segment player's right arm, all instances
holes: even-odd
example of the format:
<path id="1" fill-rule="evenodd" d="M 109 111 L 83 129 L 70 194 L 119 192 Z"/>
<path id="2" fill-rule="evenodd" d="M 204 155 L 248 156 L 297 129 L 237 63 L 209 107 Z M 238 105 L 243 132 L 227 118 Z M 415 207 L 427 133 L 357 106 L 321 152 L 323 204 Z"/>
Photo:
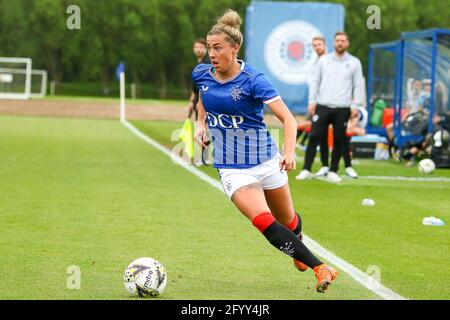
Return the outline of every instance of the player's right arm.
<path id="1" fill-rule="evenodd" d="M 196 122 L 194 136 L 194 140 L 200 145 L 204 147 L 208 147 L 205 143 L 208 139 L 206 135 L 206 114 L 202 101 L 201 94 L 199 94 L 199 99 L 197 103 L 197 106 L 198 118 Z"/>

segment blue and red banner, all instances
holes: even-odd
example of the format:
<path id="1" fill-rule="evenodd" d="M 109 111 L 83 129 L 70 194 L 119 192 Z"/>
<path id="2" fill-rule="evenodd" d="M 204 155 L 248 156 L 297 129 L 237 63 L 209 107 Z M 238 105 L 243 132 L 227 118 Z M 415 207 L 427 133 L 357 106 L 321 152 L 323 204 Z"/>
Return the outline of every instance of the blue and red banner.
<path id="1" fill-rule="evenodd" d="M 333 40 L 335 32 L 344 30 L 344 8 L 341 4 L 321 3 L 275 2 L 255 1 L 248 6 L 246 11 L 245 58 L 248 63 L 260 71 L 266 74 L 279 91 L 283 99 L 291 110 L 296 113 L 305 113 L 307 108 L 308 86 L 312 68 L 316 60 L 317 56 L 312 47 L 312 39 L 316 36 L 322 36 L 326 39 L 328 52 L 333 51 Z"/>

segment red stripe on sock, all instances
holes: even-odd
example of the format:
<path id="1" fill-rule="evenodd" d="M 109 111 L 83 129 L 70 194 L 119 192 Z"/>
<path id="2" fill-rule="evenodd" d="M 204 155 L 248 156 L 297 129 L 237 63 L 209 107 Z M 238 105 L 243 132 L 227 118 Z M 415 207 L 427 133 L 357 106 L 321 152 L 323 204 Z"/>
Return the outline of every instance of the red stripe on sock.
<path id="1" fill-rule="evenodd" d="M 270 212 L 264 212 L 253 218 L 252 222 L 254 226 L 258 228 L 261 233 L 263 233 L 275 220 L 275 219 Z"/>
<path id="2" fill-rule="evenodd" d="M 293 219 L 289 225 L 287 226 L 289 230 L 293 231 L 297 228 L 298 222 L 298 218 L 297 214 L 294 213 L 294 215 Z"/>

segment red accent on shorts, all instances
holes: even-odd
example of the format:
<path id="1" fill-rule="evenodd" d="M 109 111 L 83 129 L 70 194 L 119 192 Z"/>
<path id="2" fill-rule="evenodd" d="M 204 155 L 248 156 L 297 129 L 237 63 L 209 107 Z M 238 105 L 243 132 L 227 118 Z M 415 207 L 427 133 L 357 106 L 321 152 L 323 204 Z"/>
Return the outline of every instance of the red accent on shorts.
<path id="1" fill-rule="evenodd" d="M 276 220 L 270 212 L 265 212 L 263 213 L 262 213 L 253 218 L 252 222 L 254 226 L 258 228 L 261 233 L 262 233 Z"/>
<path id="2" fill-rule="evenodd" d="M 289 230 L 293 231 L 297 228 L 298 222 L 298 218 L 297 214 L 294 214 L 293 221 L 292 219 L 291 223 L 287 226 Z"/>

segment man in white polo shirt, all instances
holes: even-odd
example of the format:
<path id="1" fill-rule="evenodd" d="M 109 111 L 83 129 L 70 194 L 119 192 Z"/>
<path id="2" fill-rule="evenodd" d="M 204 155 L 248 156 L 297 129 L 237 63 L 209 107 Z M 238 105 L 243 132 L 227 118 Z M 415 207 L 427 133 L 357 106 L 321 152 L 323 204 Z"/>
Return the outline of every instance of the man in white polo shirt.
<path id="1" fill-rule="evenodd" d="M 342 155 L 343 145 L 347 127 L 347 122 L 353 109 L 356 113 L 358 107 L 362 105 L 364 79 L 360 60 L 350 54 L 346 51 L 349 46 L 349 40 L 347 35 L 343 32 L 336 32 L 334 40 L 334 52 L 322 56 L 318 63 L 314 73 L 309 92 L 309 100 L 308 111 L 314 115 L 312 119 L 312 127 L 306 152 L 304 166 L 298 177 L 301 181 L 312 177 L 311 169 L 316 152 L 317 146 L 320 141 L 322 136 L 327 132 L 329 124 L 333 124 L 333 147 L 330 170 L 326 178 L 331 182 L 340 182 L 341 178 L 337 174 L 340 159 Z"/>

